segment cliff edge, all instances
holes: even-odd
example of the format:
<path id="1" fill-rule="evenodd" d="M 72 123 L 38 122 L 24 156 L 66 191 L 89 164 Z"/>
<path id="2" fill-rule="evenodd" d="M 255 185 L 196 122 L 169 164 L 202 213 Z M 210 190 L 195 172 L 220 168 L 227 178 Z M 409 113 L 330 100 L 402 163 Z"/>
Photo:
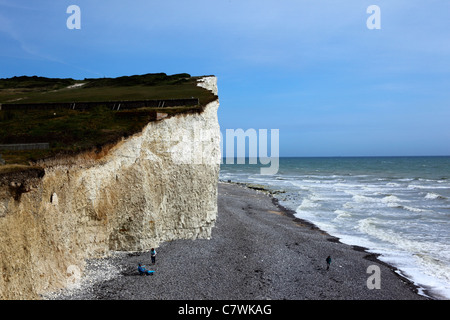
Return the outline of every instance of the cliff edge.
<path id="1" fill-rule="evenodd" d="M 165 241 L 181 239 L 209 238 L 216 219 L 217 209 L 217 186 L 220 162 L 220 130 L 217 115 L 219 104 L 218 99 L 207 104 L 201 112 L 176 115 L 163 120 L 149 123 L 141 132 L 124 139 L 113 146 L 101 157 L 91 157 L 88 153 L 62 159 L 44 160 L 38 164 L 45 171 L 27 182 L 28 186 L 23 193 L 17 194 L 18 182 L 9 181 L 0 187 L 0 299 L 39 299 L 41 294 L 65 287 L 73 267 L 83 271 L 86 259 L 107 256 L 113 251 L 121 250 L 132 251 L 148 250 Z M 200 79 L 199 85 L 217 94 L 217 79 L 213 76 Z"/>

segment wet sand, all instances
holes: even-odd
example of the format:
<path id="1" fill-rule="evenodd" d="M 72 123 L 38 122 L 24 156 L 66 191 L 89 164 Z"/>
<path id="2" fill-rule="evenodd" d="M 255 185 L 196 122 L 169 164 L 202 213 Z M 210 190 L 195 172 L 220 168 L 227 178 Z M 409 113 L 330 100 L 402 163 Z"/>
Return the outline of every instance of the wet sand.
<path id="1" fill-rule="evenodd" d="M 64 291 L 51 297 L 60 300 L 68 299 L 145 300 L 285 300 L 423 300 L 428 298 L 418 294 L 413 284 L 396 273 L 394 268 L 378 260 L 375 255 L 366 252 L 364 248 L 347 245 L 305 221 L 295 218 L 292 213 L 279 205 L 275 199 L 266 193 L 230 183 L 219 183 L 218 215 L 211 239 L 179 240 L 164 243 L 157 249 L 156 263 L 152 266 L 149 252 L 139 253 L 118 253 L 109 258 L 88 262 L 88 271 L 106 265 L 115 270 L 110 272 L 111 278 L 99 281 L 84 278 L 85 285 L 77 290 Z M 380 268 L 380 289 L 368 289 L 367 282 L 370 275 L 367 270 L 373 264 Z M 137 272 L 138 262 L 149 266 L 156 272 L 151 276 L 140 276 Z M 331 255 L 332 262 L 328 271 L 325 259 Z"/>

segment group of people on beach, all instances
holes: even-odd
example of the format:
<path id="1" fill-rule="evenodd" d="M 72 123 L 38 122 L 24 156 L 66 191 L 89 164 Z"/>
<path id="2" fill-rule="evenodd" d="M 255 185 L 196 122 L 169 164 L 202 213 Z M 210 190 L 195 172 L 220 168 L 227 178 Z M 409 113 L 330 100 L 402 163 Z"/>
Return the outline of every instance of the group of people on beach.
<path id="1" fill-rule="evenodd" d="M 152 270 L 149 270 L 145 268 L 145 265 L 141 265 L 141 263 L 139 263 L 138 266 L 138 270 L 139 274 L 144 275 L 151 275 L 156 271 Z M 156 250 L 153 248 L 152 247 L 150 251 L 151 259 L 151 263 L 154 265 L 156 262 Z"/>

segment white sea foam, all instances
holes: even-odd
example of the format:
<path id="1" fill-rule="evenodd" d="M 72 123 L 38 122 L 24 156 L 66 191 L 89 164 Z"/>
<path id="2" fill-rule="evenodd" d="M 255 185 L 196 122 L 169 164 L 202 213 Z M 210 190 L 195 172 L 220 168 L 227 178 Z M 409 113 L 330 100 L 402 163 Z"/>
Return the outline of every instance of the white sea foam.
<path id="1" fill-rule="evenodd" d="M 405 236 L 400 232 L 391 230 L 393 229 L 384 227 L 381 221 L 376 218 L 371 217 L 363 219 L 358 222 L 358 229 L 363 232 L 371 236 L 394 245 L 410 252 L 414 252 L 421 251 L 428 248 L 433 247 L 434 243 L 430 243 L 421 241 L 417 241 L 410 239 Z"/>
<path id="2" fill-rule="evenodd" d="M 347 202 L 343 204 L 343 208 L 348 209 L 353 209 L 354 207 L 353 203 L 351 202 Z"/>
<path id="3" fill-rule="evenodd" d="M 417 208 L 409 206 L 401 206 L 401 208 L 402 208 L 409 211 L 417 213 L 424 212 L 429 212 L 428 210 Z"/>
<path id="4" fill-rule="evenodd" d="M 446 199 L 446 198 L 436 193 L 431 192 L 426 194 L 425 199 L 433 200 L 438 199 Z"/>
<path id="5" fill-rule="evenodd" d="M 388 195 L 390 196 L 386 196 L 380 200 L 384 203 L 394 203 L 403 202 L 406 200 L 402 200 L 397 197 L 393 195 Z"/>
<path id="6" fill-rule="evenodd" d="M 297 210 L 302 210 L 314 208 L 320 207 L 320 204 L 311 200 L 307 198 L 306 198 L 302 200 L 302 203 L 298 206 Z"/>
<path id="7" fill-rule="evenodd" d="M 409 273 L 413 275 L 416 280 L 420 278 L 420 274 L 426 273 L 439 281 L 441 287 L 443 285 L 450 289 L 450 268 L 444 258 L 440 257 L 441 252 L 448 252 L 448 248 L 446 244 L 441 244 L 431 241 L 427 241 L 422 238 L 418 238 L 412 239 L 406 235 L 400 232 L 396 232 L 382 227 L 381 223 L 377 219 L 371 218 L 367 218 L 360 221 L 358 225 L 359 230 L 371 236 L 391 244 L 396 248 L 409 253 L 409 256 L 414 257 L 422 270 L 419 272 L 416 267 L 410 267 Z M 397 258 L 391 257 L 398 265 L 402 261 Z M 385 253 L 388 256 L 393 253 Z M 408 263 L 410 266 L 415 264 Z M 430 283 L 430 281 L 421 283 Z"/>
<path id="8" fill-rule="evenodd" d="M 353 201 L 357 203 L 372 203 L 380 201 L 378 200 L 380 199 L 368 197 L 363 195 L 357 194 L 352 197 Z"/>
<path id="9" fill-rule="evenodd" d="M 340 219 L 347 218 L 352 216 L 352 214 L 347 211 L 338 209 L 339 210 L 335 210 L 334 213 L 337 214 L 336 218 L 334 219 Z"/>
<path id="10" fill-rule="evenodd" d="M 447 189 L 450 187 L 445 186 L 427 185 L 418 185 L 412 184 L 407 186 L 408 189 Z"/>
<path id="11" fill-rule="evenodd" d="M 304 183 L 313 183 L 318 184 L 322 182 L 319 180 L 311 180 L 305 179 L 301 181 Z"/>
<path id="12" fill-rule="evenodd" d="M 339 187 L 347 189 L 353 188 L 351 189 L 360 189 L 364 187 L 364 185 L 362 184 L 358 184 L 350 183 L 348 182 L 344 183 L 338 182 L 340 183 L 336 183 L 335 182 L 334 187 L 340 188 Z"/>

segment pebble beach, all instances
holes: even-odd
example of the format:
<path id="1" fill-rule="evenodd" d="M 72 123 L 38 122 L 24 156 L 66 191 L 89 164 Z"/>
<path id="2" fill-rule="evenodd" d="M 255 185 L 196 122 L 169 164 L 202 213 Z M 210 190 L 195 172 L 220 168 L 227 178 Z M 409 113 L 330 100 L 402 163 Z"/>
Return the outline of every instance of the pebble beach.
<path id="1" fill-rule="evenodd" d="M 151 264 L 150 252 L 115 252 L 108 258 L 88 261 L 84 274 L 77 284 L 59 292 L 47 294 L 42 298 L 52 300 L 281 300 L 428 300 L 426 296 L 418 294 L 417 288 L 409 281 L 401 276 L 394 268 L 378 260 L 376 255 L 369 253 L 361 247 L 347 245 L 307 222 L 294 217 L 293 213 L 283 207 L 267 192 L 254 190 L 241 185 L 220 182 L 217 220 L 210 239 L 180 240 L 162 243 L 157 249 L 156 262 Z M 371 275 L 368 271 L 372 265 L 379 270 L 379 288 L 368 288 L 368 280 Z M 153 275 L 141 276 L 136 270 L 139 263 L 155 271 Z M 326 259 L 329 255 L 332 261 L 328 271 Z"/>

